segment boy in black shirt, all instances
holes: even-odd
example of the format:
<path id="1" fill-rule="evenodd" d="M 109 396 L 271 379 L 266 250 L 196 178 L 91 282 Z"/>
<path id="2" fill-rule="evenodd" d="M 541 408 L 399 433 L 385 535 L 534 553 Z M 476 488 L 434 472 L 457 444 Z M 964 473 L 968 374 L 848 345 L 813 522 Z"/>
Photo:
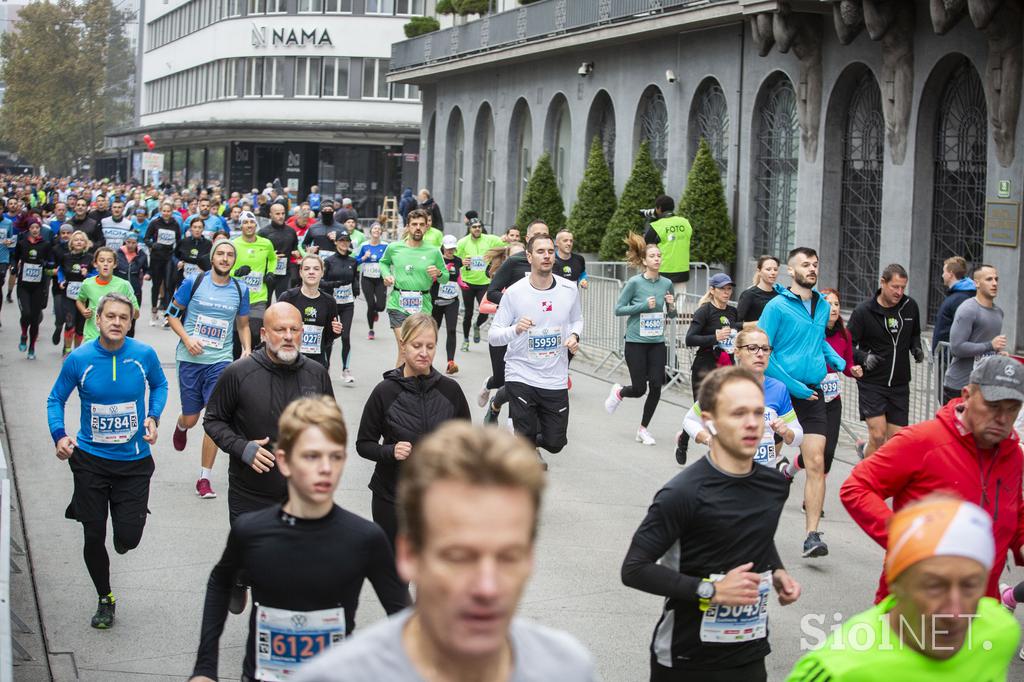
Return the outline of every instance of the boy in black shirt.
<path id="1" fill-rule="evenodd" d="M 705 680 L 754 682 L 767 680 L 764 658 L 771 652 L 767 637 L 767 598 L 773 586 L 783 606 L 797 601 L 801 586 L 784 570 L 773 540 L 790 485 L 783 475 L 752 463 L 763 431 L 764 395 L 758 380 L 748 370 L 735 366 L 711 371 L 702 383 L 698 398 L 706 428 L 712 435 L 709 454 L 673 478 L 657 495 L 635 534 L 622 567 L 623 584 L 667 598 L 651 644 L 651 682 L 667 682 Z"/>

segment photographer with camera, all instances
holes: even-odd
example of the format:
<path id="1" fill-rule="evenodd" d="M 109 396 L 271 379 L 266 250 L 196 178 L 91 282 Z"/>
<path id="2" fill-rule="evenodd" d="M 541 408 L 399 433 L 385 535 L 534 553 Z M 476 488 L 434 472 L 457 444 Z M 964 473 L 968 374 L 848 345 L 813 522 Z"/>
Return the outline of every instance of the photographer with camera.
<path id="1" fill-rule="evenodd" d="M 640 212 L 650 221 L 644 235 L 645 243 L 658 245 L 662 254 L 662 262 L 661 275 L 669 279 L 673 284 L 674 295 L 678 297 L 686 293 L 686 287 L 690 274 L 690 247 L 693 229 L 688 221 L 684 218 L 673 214 L 674 202 L 672 198 L 666 195 L 660 195 L 655 201 L 655 209 L 647 209 Z"/>

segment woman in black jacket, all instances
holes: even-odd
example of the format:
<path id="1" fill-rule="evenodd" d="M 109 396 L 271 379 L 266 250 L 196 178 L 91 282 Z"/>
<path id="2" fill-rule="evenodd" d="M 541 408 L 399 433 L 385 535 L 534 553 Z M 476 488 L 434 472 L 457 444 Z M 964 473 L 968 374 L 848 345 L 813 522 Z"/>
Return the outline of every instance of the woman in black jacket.
<path id="1" fill-rule="evenodd" d="M 418 441 L 449 419 L 471 419 L 467 401 L 458 383 L 436 371 L 432 366 L 437 346 L 437 325 L 429 315 L 417 313 L 404 320 L 399 334 L 404 361 L 402 365 L 384 373 L 383 379 L 373 390 L 363 410 L 355 446 L 359 455 L 377 463 L 368 488 L 372 491 L 372 516 L 374 521 L 383 528 L 393 546 L 397 532 L 396 491 L 401 462 L 409 457 Z"/>

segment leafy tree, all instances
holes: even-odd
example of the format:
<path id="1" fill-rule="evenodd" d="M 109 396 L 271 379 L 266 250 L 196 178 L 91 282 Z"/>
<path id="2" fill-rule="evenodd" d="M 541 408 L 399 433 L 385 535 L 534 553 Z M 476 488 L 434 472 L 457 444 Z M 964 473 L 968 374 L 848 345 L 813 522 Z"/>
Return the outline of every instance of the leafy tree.
<path id="1" fill-rule="evenodd" d="M 404 32 L 407 38 L 413 38 L 421 35 L 439 30 L 440 25 L 437 19 L 433 17 L 419 16 L 414 16 L 404 26 Z"/>
<path id="2" fill-rule="evenodd" d="M 526 226 L 534 220 L 544 220 L 552 234 L 566 225 L 563 201 L 558 189 L 550 159 L 549 153 L 545 152 L 537 161 L 528 183 L 517 214 L 516 223 L 525 231 Z"/>
<path id="3" fill-rule="evenodd" d="M 484 14 L 490 12 L 492 8 L 492 0 L 451 0 L 455 9 L 459 14 L 464 16 L 472 14 Z"/>
<path id="4" fill-rule="evenodd" d="M 126 124 L 131 116 L 134 61 L 123 29 L 131 15 L 114 7 L 112 0 L 59 0 L 45 3 L 31 3 L 24 7 L 13 30 L 5 35 L 0 51 L 0 76 L 7 87 L 0 120 L 5 143 L 33 163 L 46 165 L 49 171 L 66 173 L 82 161 L 92 161 L 106 134 Z"/>
<path id="5" fill-rule="evenodd" d="M 595 135 L 589 151 L 587 165 L 583 179 L 578 189 L 577 200 L 573 206 L 566 227 L 574 233 L 575 243 L 581 252 L 597 252 L 600 248 L 602 236 L 616 208 L 617 203 L 613 181 L 604 154 L 601 140 Z"/>
<path id="6" fill-rule="evenodd" d="M 645 139 L 640 146 L 631 173 L 618 204 L 601 241 L 600 256 L 603 260 L 619 260 L 623 258 L 625 251 L 623 240 L 628 232 L 642 232 L 645 220 L 640 210 L 653 208 L 655 199 L 664 192 L 660 171 L 654 164 L 651 157 L 648 143 Z"/>
<path id="7" fill-rule="evenodd" d="M 456 9 L 453 0 L 438 0 L 436 4 L 435 9 L 438 14 L 455 14 L 457 10 Z"/>
<path id="8" fill-rule="evenodd" d="M 736 238 L 730 221 L 719 169 L 712 156 L 706 140 L 702 138 L 695 159 L 688 176 L 686 188 L 679 204 L 678 214 L 690 222 L 694 230 L 691 248 L 691 259 L 698 262 L 732 264 L 736 259 Z"/>

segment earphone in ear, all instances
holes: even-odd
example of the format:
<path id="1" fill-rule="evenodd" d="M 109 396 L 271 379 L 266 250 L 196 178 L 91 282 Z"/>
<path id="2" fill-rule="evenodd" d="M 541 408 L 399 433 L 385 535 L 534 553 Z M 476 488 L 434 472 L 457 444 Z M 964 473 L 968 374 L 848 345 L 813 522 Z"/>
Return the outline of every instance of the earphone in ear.
<path id="1" fill-rule="evenodd" d="M 711 420 L 705 422 L 705 426 L 708 432 L 713 436 L 717 436 L 717 431 L 713 424 Z"/>

